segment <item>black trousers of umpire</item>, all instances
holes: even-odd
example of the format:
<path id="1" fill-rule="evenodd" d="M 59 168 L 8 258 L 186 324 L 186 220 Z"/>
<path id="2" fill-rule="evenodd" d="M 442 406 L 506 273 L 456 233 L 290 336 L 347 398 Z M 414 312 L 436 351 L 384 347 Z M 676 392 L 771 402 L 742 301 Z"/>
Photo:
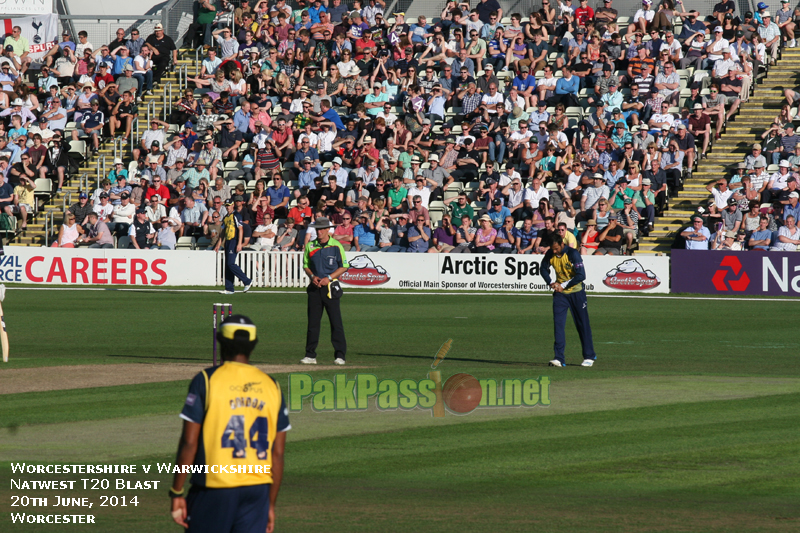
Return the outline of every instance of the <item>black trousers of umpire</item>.
<path id="1" fill-rule="evenodd" d="M 331 329 L 331 341 L 334 348 L 334 358 L 346 359 L 346 341 L 340 309 L 340 299 L 329 299 L 327 286 L 318 288 L 312 284 L 307 287 L 308 302 L 307 307 L 308 322 L 306 348 L 305 357 L 316 358 L 316 349 L 319 343 L 320 329 L 323 309 L 327 312 Z"/>

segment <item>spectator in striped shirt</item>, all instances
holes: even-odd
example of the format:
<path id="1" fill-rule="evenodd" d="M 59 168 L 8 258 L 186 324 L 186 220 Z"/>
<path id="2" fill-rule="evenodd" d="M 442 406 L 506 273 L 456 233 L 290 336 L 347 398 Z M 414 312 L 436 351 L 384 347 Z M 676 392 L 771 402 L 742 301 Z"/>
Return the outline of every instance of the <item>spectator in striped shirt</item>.
<path id="1" fill-rule="evenodd" d="M 462 111 L 461 116 L 466 118 L 468 120 L 472 120 L 477 115 L 476 111 L 479 107 L 483 96 L 477 92 L 477 86 L 474 82 L 470 82 L 466 88 L 460 91 L 459 96 L 462 100 Z"/>

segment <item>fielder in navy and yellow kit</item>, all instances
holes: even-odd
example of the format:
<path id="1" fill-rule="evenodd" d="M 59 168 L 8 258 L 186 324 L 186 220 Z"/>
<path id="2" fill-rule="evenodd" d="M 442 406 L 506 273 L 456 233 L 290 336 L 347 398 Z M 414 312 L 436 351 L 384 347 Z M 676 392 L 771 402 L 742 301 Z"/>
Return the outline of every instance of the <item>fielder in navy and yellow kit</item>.
<path id="1" fill-rule="evenodd" d="M 570 310 L 578 332 L 582 346 L 583 358 L 582 366 L 592 366 L 596 358 L 589 319 L 586 294 L 582 283 L 586 277 L 582 257 L 578 251 L 565 245 L 560 235 L 554 235 L 551 249 L 546 252 L 541 264 L 540 271 L 545 282 L 554 290 L 553 297 L 554 331 L 555 340 L 554 345 L 555 358 L 549 362 L 551 366 L 565 367 L 565 330 L 567 311 Z M 556 274 L 556 281 L 551 283 L 550 272 L 551 265 L 554 269 Z"/>
<path id="2" fill-rule="evenodd" d="M 271 377 L 249 363 L 249 357 L 257 342 L 256 327 L 246 316 L 234 315 L 223 322 L 217 335 L 221 348 L 223 365 L 203 370 L 192 380 L 184 407 L 181 413 L 184 423 L 176 464 L 182 470 L 185 465 L 192 471 L 191 489 L 185 498 L 183 486 L 188 472 L 175 473 L 171 491 L 173 520 L 193 533 L 270 533 L 274 528 L 274 509 L 282 478 L 286 432 L 290 429 L 287 409 L 280 388 Z"/>

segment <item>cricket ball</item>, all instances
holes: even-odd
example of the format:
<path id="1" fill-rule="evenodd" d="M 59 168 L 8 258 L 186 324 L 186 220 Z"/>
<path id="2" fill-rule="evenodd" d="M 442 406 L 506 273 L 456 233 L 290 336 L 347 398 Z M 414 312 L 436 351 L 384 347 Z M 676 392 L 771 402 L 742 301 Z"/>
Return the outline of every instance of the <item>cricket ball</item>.
<path id="1" fill-rule="evenodd" d="M 448 378 L 443 388 L 443 398 L 444 402 L 450 411 L 457 413 L 464 414 L 471 412 L 479 405 L 482 397 L 482 390 L 479 382 L 476 378 L 469 374 L 463 373 L 458 373 Z"/>

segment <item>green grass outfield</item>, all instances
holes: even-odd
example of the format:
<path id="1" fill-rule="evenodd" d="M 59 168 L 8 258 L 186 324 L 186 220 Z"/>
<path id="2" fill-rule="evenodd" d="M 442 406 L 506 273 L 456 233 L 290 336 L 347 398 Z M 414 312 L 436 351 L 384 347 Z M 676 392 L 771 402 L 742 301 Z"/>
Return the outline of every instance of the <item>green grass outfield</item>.
<path id="1" fill-rule="evenodd" d="M 342 304 L 349 346 L 347 376 L 370 372 L 380 379 L 424 379 L 439 345 L 450 337 L 454 346 L 440 367 L 444 378 L 459 372 L 490 379 L 550 377 L 550 407 L 480 409 L 468 415 L 433 419 L 429 410 L 377 411 L 373 402 L 366 412 L 319 413 L 307 408 L 290 416 L 285 475 L 277 512 L 279 532 L 648 531 L 798 531 L 800 488 L 800 369 L 795 326 L 796 300 L 588 297 L 598 359 L 595 367 L 547 368 L 552 355 L 552 317 L 549 296 L 348 292 Z M 91 388 L 91 371 L 87 371 L 88 388 L 0 394 L 0 531 L 180 532 L 170 520 L 166 490 L 172 476 L 152 472 L 127 478 L 162 481 L 158 491 L 11 491 L 9 479 L 79 479 L 93 475 L 11 475 L 10 462 L 150 464 L 173 461 L 181 425 L 179 417 L 189 380 Z M 46 290 L 10 290 L 3 305 L 12 349 L 11 363 L 0 366 L 0 381 L 4 371 L 68 365 L 210 363 L 211 323 L 210 304 L 224 298 L 257 322 L 260 340 L 253 362 L 295 365 L 304 353 L 305 299 L 303 292 L 223 296 L 209 292 Z M 99 495 L 138 496 L 139 506 L 83 509 L 9 507 L 12 495 L 47 496 L 50 502 L 58 495 L 99 499 Z M 11 525 L 10 512 L 95 514 L 98 526 Z M 568 320 L 568 363 L 580 363 L 580 350 L 573 324 Z M 319 363 L 333 361 L 324 319 Z M 309 371 L 316 378 L 331 378 L 335 371 Z M 274 376 L 286 391 L 288 374 Z"/>

